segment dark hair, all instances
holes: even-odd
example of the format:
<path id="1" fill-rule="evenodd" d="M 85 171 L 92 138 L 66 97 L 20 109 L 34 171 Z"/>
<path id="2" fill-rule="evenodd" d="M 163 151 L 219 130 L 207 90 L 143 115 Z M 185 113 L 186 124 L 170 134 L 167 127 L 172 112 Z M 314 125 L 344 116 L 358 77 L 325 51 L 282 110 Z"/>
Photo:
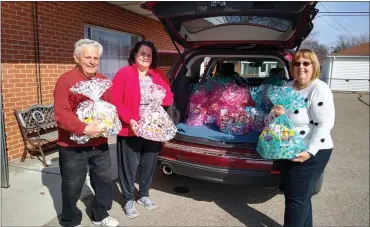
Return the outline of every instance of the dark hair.
<path id="1" fill-rule="evenodd" d="M 143 47 L 143 45 L 147 46 L 152 49 L 152 62 L 149 68 L 153 68 L 153 69 L 157 68 L 158 53 L 154 45 L 151 41 L 145 40 L 141 40 L 135 44 L 134 48 L 132 48 L 128 61 L 129 65 L 133 65 L 135 62 L 135 56 L 138 52 L 142 45 Z"/>

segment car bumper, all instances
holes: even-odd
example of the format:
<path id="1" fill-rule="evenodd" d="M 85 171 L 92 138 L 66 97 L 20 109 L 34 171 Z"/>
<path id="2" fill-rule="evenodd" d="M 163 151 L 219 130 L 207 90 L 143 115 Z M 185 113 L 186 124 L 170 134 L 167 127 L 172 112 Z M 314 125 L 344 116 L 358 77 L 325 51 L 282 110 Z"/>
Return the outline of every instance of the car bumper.
<path id="1" fill-rule="evenodd" d="M 280 174 L 273 174 L 269 172 L 257 172 L 246 170 L 239 170 L 217 167 L 198 164 L 169 159 L 161 157 L 158 157 L 158 165 L 161 170 L 163 166 L 167 166 L 171 169 L 173 173 L 180 175 L 186 176 L 199 179 L 213 182 L 229 184 L 248 185 L 254 185 L 270 187 L 276 187 L 281 180 Z"/>

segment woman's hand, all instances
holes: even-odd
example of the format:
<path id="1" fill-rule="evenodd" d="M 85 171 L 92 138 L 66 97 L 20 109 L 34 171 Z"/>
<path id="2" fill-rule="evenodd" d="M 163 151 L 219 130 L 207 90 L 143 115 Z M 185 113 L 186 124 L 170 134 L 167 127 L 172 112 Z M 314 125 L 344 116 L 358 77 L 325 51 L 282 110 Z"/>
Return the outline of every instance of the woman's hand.
<path id="1" fill-rule="evenodd" d="M 136 136 L 136 130 L 138 126 L 137 120 L 136 122 L 134 119 L 133 119 L 130 120 L 130 125 L 131 129 Z"/>
<path id="2" fill-rule="evenodd" d="M 279 115 L 285 114 L 286 111 L 285 110 L 283 106 L 281 105 L 277 105 L 273 107 L 273 111 L 274 111 L 276 117 L 281 116 Z"/>
<path id="3" fill-rule="evenodd" d="M 300 162 L 300 163 L 304 162 L 312 157 L 310 156 L 309 152 L 305 151 L 303 152 L 299 153 L 295 156 L 297 157 L 293 159 L 291 159 L 291 161 L 296 162 Z"/>

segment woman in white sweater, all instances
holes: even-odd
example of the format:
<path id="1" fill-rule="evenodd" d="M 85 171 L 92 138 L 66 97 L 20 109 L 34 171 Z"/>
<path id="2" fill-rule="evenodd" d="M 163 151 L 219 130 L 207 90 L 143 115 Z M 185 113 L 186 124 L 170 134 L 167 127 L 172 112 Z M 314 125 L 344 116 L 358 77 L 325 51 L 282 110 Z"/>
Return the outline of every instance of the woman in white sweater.
<path id="1" fill-rule="evenodd" d="M 323 173 L 328 162 L 333 148 L 333 143 L 330 132 L 334 125 L 335 111 L 333 99 L 333 95 L 328 85 L 319 79 L 320 71 L 320 65 L 316 55 L 312 50 L 302 49 L 297 52 L 291 63 L 290 70 L 294 80 L 286 84 L 287 87 L 291 87 L 304 96 L 308 107 L 286 112 L 295 125 L 295 129 L 302 137 L 308 148 L 307 150 L 296 155 L 298 156 L 291 160 L 284 160 L 279 163 L 283 178 L 285 202 L 284 227 L 312 227 L 312 207 L 311 200 L 317 181 Z M 280 105 L 274 109 L 277 116 L 285 112 Z"/>

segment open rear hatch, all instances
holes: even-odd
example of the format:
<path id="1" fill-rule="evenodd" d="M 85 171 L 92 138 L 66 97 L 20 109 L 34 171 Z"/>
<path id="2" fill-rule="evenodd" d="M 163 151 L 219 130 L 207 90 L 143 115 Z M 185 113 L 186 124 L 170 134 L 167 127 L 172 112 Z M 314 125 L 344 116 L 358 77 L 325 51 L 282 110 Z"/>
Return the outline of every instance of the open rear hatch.
<path id="1" fill-rule="evenodd" d="M 235 2 L 229 1 L 189 2 L 183 2 L 145 2 L 141 3 L 141 7 L 152 11 L 155 16 L 162 22 L 166 31 L 174 41 L 186 48 L 194 48 L 208 46 L 215 46 L 220 47 L 224 46 L 231 47 L 240 46 L 250 48 L 256 46 L 273 47 L 281 50 L 292 49 L 299 46 L 312 30 L 313 26 L 312 20 L 314 19 L 318 11 L 315 6 L 318 2 L 261 2 L 245 1 Z"/>

